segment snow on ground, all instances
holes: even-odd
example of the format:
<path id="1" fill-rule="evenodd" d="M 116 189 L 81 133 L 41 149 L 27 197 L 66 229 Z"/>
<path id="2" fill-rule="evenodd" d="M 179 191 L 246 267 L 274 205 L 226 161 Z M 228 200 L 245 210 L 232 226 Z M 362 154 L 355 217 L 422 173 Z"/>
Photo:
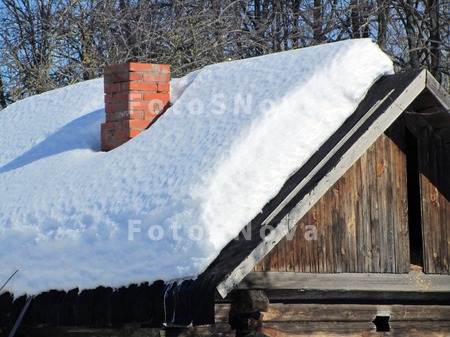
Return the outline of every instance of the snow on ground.
<path id="1" fill-rule="evenodd" d="M 368 40 L 353 40 L 209 66 L 172 83 L 173 106 L 152 127 L 124 145 L 107 153 L 100 152 L 100 125 L 104 119 L 102 79 L 89 81 L 25 99 L 10 106 L 0 114 L 0 197 L 0 283 L 19 270 L 3 291 L 34 294 L 50 289 L 94 288 L 100 285 L 115 287 L 160 279 L 167 281 L 194 277 L 203 271 L 219 252 L 262 208 L 278 192 L 285 180 L 309 158 L 355 109 L 371 85 L 381 76 L 392 72 L 391 60 Z"/>

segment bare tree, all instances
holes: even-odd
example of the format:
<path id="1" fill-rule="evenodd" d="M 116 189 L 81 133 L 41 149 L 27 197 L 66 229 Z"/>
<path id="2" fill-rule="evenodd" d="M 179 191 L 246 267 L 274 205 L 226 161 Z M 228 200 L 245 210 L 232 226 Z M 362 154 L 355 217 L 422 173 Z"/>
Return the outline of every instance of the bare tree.
<path id="1" fill-rule="evenodd" d="M 174 76 L 180 76 L 206 65 L 230 59 L 239 59 L 346 39 L 368 37 L 377 42 L 384 51 L 390 55 L 398 69 L 426 68 L 448 88 L 450 81 L 450 2 L 440 0 L 222 0 L 30 0 L 0 0 L 0 85 L 0 104 L 4 106 L 12 101 L 61 86 L 101 76 L 104 65 L 128 61 L 171 63 Z"/>

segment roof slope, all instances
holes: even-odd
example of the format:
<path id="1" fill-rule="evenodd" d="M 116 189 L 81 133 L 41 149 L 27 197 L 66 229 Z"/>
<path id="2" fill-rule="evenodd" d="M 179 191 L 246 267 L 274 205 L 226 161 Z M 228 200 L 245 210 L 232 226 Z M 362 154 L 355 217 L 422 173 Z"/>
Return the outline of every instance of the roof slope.
<path id="1" fill-rule="evenodd" d="M 172 83 L 173 106 L 148 130 L 119 148 L 107 153 L 98 152 L 100 124 L 103 118 L 103 97 L 101 80 L 94 80 L 27 99 L 8 107 L 0 116 L 3 131 L 0 137 L 2 153 L 0 164 L 0 232 L 2 236 L 0 279 L 5 279 L 17 269 L 18 273 L 4 289 L 16 294 L 35 294 L 50 289 L 94 288 L 100 285 L 117 287 L 133 283 L 196 277 L 213 261 L 223 247 L 275 197 L 288 178 L 312 156 L 354 111 L 376 79 L 393 71 L 390 59 L 368 40 L 354 40 L 210 66 Z"/>

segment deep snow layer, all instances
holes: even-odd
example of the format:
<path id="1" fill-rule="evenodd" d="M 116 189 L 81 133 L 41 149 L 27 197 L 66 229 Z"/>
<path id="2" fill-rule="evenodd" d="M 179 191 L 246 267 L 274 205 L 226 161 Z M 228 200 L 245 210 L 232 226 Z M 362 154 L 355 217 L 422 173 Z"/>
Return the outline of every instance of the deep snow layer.
<path id="1" fill-rule="evenodd" d="M 249 59 L 213 65 L 172 82 L 172 100 L 176 103 L 152 127 L 124 145 L 108 153 L 100 153 L 100 124 L 104 121 L 102 79 L 88 81 L 23 100 L 10 106 L 0 114 L 0 198 L 0 284 L 16 270 L 20 270 L 4 289 L 15 294 L 36 294 L 49 289 L 95 288 L 100 285 L 115 287 L 160 279 L 167 281 L 194 277 L 203 271 L 219 252 L 262 208 L 280 189 L 287 178 L 302 165 L 354 110 L 372 84 L 381 76 L 392 72 L 392 63 L 370 40 L 352 40 Z"/>

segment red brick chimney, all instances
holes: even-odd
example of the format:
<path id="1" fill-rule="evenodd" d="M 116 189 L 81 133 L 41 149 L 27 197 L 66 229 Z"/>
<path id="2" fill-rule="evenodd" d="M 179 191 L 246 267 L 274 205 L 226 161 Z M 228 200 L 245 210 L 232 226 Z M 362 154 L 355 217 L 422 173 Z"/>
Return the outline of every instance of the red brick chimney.
<path id="1" fill-rule="evenodd" d="M 126 63 L 118 65 L 108 66 L 104 68 L 104 81 L 105 103 L 106 123 L 101 124 L 101 147 L 102 151 L 109 151 L 121 145 L 137 135 L 147 128 L 166 110 L 170 103 L 170 66 L 162 64 Z"/>

